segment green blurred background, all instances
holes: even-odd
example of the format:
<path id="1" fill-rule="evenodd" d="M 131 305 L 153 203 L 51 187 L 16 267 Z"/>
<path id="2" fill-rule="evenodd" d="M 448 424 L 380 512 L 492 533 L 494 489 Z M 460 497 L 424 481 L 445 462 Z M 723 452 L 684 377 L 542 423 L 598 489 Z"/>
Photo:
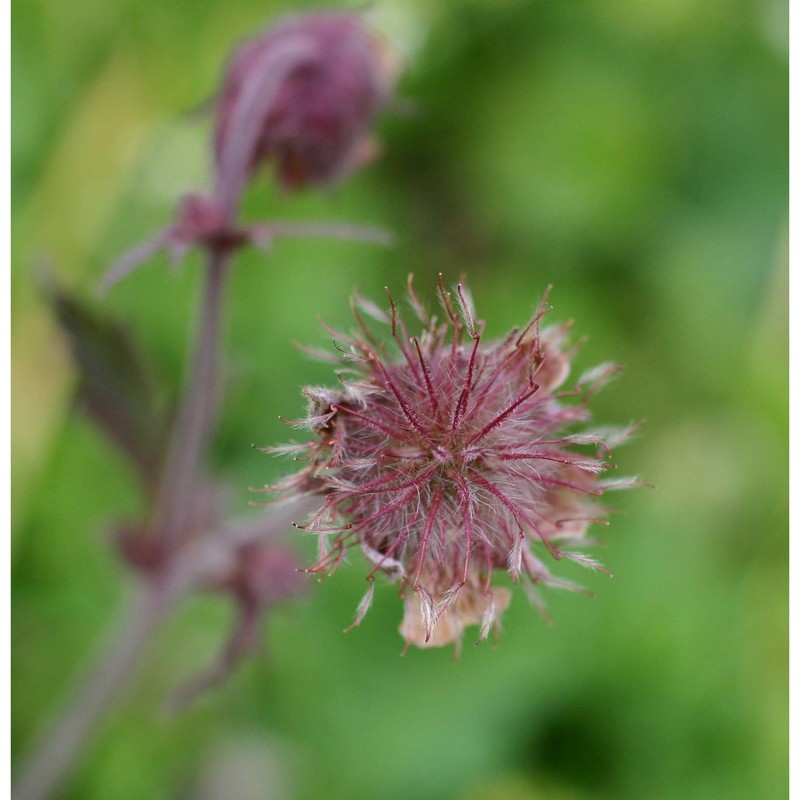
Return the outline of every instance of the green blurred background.
<path id="1" fill-rule="evenodd" d="M 498 646 L 468 647 L 456 664 L 447 650 L 400 654 L 400 603 L 387 585 L 359 630 L 343 636 L 364 587 L 360 559 L 269 620 L 264 656 L 248 663 L 225 687 L 175 719 L 159 713 L 161 701 L 177 683 L 212 657 L 231 620 L 231 607 L 214 597 L 196 597 L 169 622 L 130 688 L 94 738 L 62 796 L 87 800 L 162 798 L 430 798 L 564 800 L 595 798 L 779 798 L 787 795 L 787 9 L 783 0 L 624 0 L 541 2 L 376 0 L 368 14 L 410 60 L 400 89 L 417 111 L 382 120 L 383 159 L 335 192 L 281 198 L 264 177 L 248 196 L 247 216 L 343 220 L 387 226 L 399 234 L 394 250 L 323 241 L 280 243 L 270 256 L 248 251 L 236 268 L 227 308 L 228 394 L 212 457 L 233 488 L 233 507 L 247 509 L 249 487 L 277 477 L 286 465 L 249 447 L 287 439 L 276 417 L 301 411 L 300 384 L 330 381 L 329 370 L 293 350 L 290 340 L 326 345 L 315 316 L 346 327 L 352 287 L 380 299 L 385 283 L 400 292 L 409 270 L 428 297 L 439 270 L 452 282 L 464 270 L 492 335 L 526 319 L 547 283 L 554 283 L 551 320 L 576 319 L 575 332 L 588 335 L 577 369 L 611 358 L 626 364 L 625 374 L 593 402 L 602 423 L 648 420 L 636 441 L 616 454 L 624 473 L 637 472 L 659 487 L 613 497 L 619 508 L 599 553 L 615 578 L 563 569 L 596 592 L 596 599 L 550 592 L 551 628 L 516 594 Z M 30 260 L 51 253 L 66 283 L 89 295 L 109 261 L 169 219 L 182 191 L 208 184 L 208 120 L 194 121 L 190 112 L 211 95 L 230 46 L 296 4 L 250 0 L 18 0 L 13 5 L 14 368 L 13 701 L 14 756 L 17 762 L 131 587 L 106 542 L 105 522 L 140 507 L 134 480 L 115 450 L 73 407 L 75 375 L 61 339 L 29 277 Z M 164 381 L 178 388 L 200 269 L 196 255 L 177 273 L 157 258 L 106 300 L 156 358 Z"/>

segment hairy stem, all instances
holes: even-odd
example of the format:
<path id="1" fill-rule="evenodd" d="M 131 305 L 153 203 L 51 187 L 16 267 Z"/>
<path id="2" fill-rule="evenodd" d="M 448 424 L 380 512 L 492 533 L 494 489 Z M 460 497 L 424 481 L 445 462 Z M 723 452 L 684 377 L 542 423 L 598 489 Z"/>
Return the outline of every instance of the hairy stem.
<path id="1" fill-rule="evenodd" d="M 175 544 L 181 541 L 186 531 L 192 494 L 196 490 L 199 463 L 211 426 L 218 396 L 219 346 L 224 289 L 229 265 L 229 256 L 225 251 L 213 250 L 209 254 L 209 262 L 205 278 L 204 294 L 190 372 L 183 398 L 174 423 L 169 447 L 163 469 L 155 517 L 156 534 L 166 543 Z"/>
<path id="2" fill-rule="evenodd" d="M 221 318 L 229 256 L 225 251 L 211 250 L 205 278 L 204 294 L 189 375 L 174 425 L 162 474 L 155 517 L 156 535 L 176 549 L 162 576 L 143 585 L 135 599 L 114 622 L 98 655 L 23 767 L 13 793 L 16 800 L 43 800 L 53 794 L 79 754 L 92 731 L 117 696 L 134 674 L 158 627 L 173 607 L 197 583 L 199 561 L 182 547 L 190 519 L 192 494 L 197 488 L 199 463 L 213 419 L 217 399 Z"/>

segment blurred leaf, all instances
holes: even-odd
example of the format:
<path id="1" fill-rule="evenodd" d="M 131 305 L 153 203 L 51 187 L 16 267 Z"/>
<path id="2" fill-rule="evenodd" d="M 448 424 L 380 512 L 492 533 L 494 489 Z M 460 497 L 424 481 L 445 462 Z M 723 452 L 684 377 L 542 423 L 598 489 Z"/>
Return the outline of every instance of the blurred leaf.
<path id="1" fill-rule="evenodd" d="M 78 299 L 53 284 L 45 290 L 54 312 L 67 338 L 80 375 L 79 397 L 82 404 L 92 419 L 118 446 L 138 470 L 145 483 L 150 486 L 156 481 L 167 439 L 168 417 L 158 400 L 152 369 L 135 346 L 128 333 L 118 321 L 109 316 L 100 314 Z"/>

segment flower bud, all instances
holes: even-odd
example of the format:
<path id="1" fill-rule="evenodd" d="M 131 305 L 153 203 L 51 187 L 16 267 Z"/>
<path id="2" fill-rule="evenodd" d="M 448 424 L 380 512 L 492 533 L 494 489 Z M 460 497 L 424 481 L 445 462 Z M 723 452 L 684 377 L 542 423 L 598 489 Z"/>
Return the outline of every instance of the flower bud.
<path id="1" fill-rule="evenodd" d="M 224 173 L 227 158 L 241 159 L 249 177 L 262 161 L 272 161 L 279 184 L 285 189 L 331 184 L 361 164 L 374 150 L 368 132 L 377 112 L 390 96 L 393 70 L 387 66 L 386 48 L 376 36 L 367 31 L 360 16 L 352 13 L 319 13 L 289 18 L 239 48 L 230 62 L 216 106 L 218 121 L 215 145 L 218 168 Z"/>
<path id="2" fill-rule="evenodd" d="M 277 604 L 301 593 L 306 585 L 305 579 L 298 571 L 299 566 L 296 555 L 286 547 L 272 542 L 249 542 L 240 546 L 236 551 L 233 565 L 229 573 L 219 584 L 219 588 L 227 591 L 243 605 L 261 608 Z"/>

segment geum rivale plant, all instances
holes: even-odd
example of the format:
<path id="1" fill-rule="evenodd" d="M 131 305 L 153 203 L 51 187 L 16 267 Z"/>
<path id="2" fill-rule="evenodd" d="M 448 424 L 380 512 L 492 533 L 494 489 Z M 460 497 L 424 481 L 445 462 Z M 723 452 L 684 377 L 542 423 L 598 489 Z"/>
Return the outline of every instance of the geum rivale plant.
<path id="1" fill-rule="evenodd" d="M 106 292 L 161 250 L 178 262 L 191 249 L 205 254 L 203 290 L 184 389 L 174 409 L 164 408 L 151 379 L 153 370 L 118 322 L 67 293 L 48 275 L 41 281 L 68 336 L 81 374 L 81 399 L 91 418 L 115 441 L 141 480 L 144 501 L 141 517 L 116 522 L 111 528 L 120 561 L 137 577 L 135 599 L 112 626 L 112 639 L 17 775 L 15 798 L 46 798 L 59 787 L 89 735 L 131 675 L 160 623 L 193 590 L 218 591 L 233 599 L 238 610 L 236 623 L 216 662 L 173 696 L 173 708 L 223 680 L 245 654 L 254 650 L 264 613 L 304 588 L 299 562 L 282 535 L 298 512 L 309 516 L 296 527 L 319 537 L 320 557 L 306 572 L 332 572 L 352 545 L 358 545 L 369 563 L 368 587 L 353 624 L 360 622 L 372 602 L 376 572 L 399 583 L 406 602 L 401 632 L 407 643 L 423 647 L 460 642 L 465 628 L 478 624 L 480 640 L 496 627 L 511 595 L 494 579 L 501 570 L 525 586 L 538 605 L 537 585 L 574 586 L 550 573 L 549 563 L 565 556 L 592 568 L 600 565 L 583 552 L 588 524 L 605 520 L 597 499 L 605 490 L 635 485 L 634 480 L 604 481 L 611 447 L 627 438 L 631 429 L 585 429 L 588 397 L 617 371 L 610 363 L 586 374 L 570 389 L 562 389 L 571 357 L 564 326 L 542 327 L 543 304 L 530 323 L 499 341 L 487 342 L 463 282 L 450 294 L 440 279 L 437 291 L 441 312 L 428 314 L 409 281 L 409 298 L 419 330 L 409 331 L 392 296 L 387 311 L 358 296 L 353 307 L 359 329 L 351 335 L 334 332 L 340 383 L 335 389 L 307 387 L 308 416 L 294 424 L 311 432 L 311 440 L 283 447 L 303 462 L 300 471 L 268 489 L 295 503 L 290 509 L 232 519 L 223 502 L 220 478 L 206 469 L 205 458 L 219 402 L 220 344 L 225 293 L 235 254 L 247 245 L 267 249 L 279 237 L 325 236 L 388 243 L 386 232 L 340 223 L 243 222 L 239 213 L 244 191 L 266 164 L 283 192 L 334 185 L 368 162 L 378 151 L 371 132 L 377 114 L 391 104 L 397 60 L 359 15 L 341 12 L 289 17 L 238 48 L 230 60 L 214 102 L 213 185 L 211 192 L 191 192 L 180 201 L 174 221 L 114 264 L 101 282 Z M 365 316 L 387 326 L 388 343 L 369 329 Z"/>

